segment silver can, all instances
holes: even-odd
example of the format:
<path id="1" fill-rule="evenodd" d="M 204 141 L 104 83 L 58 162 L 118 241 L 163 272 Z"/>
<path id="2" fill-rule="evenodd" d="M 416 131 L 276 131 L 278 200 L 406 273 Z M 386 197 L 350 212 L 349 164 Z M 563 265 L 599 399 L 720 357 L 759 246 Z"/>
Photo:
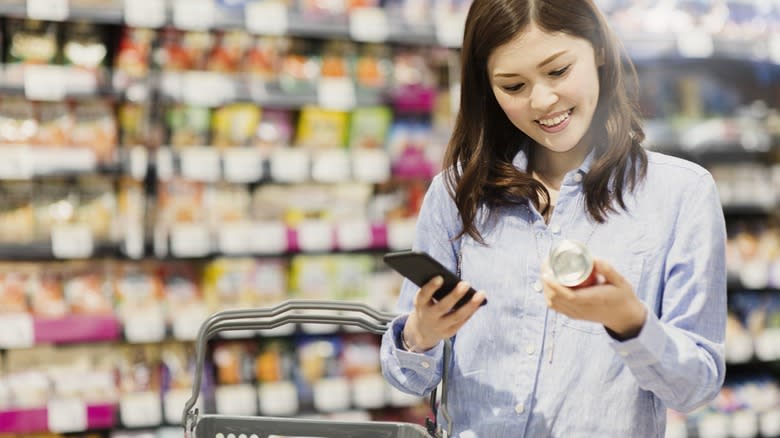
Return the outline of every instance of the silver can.
<path id="1" fill-rule="evenodd" d="M 563 240 L 554 246 L 551 250 L 549 257 L 549 265 L 555 279 L 561 284 L 567 287 L 574 289 L 589 287 L 595 285 L 597 281 L 596 273 L 594 267 L 594 260 L 590 252 L 585 245 L 579 242 L 571 240 Z"/>

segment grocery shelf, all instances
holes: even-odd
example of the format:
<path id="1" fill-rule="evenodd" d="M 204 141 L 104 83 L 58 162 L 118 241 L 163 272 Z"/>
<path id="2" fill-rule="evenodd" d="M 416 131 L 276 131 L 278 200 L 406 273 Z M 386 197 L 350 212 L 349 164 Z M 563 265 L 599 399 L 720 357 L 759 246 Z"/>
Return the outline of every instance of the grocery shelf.
<path id="1" fill-rule="evenodd" d="M 77 4 L 73 5 L 69 5 L 68 10 L 67 19 L 78 20 L 84 20 L 93 22 L 109 24 L 114 23 L 122 23 L 123 19 L 122 0 L 115 0 L 110 3 L 104 2 L 97 6 L 92 2 L 85 2 L 84 6 Z M 26 0 L 4 0 L 0 5 L 0 15 L 14 17 L 25 17 L 28 15 L 27 4 Z"/>
<path id="2" fill-rule="evenodd" d="M 0 411 L 0 434 L 21 434 L 44 433 L 54 429 L 58 432 L 81 432 L 89 430 L 103 430 L 112 428 L 115 424 L 115 418 L 117 410 L 116 404 L 87 404 L 77 401 L 70 402 L 57 404 L 51 403 L 48 407 Z"/>
<path id="3" fill-rule="evenodd" d="M 28 314 L 0 315 L 0 348 L 26 348 L 34 345 L 49 344 L 66 344 L 114 341 L 121 339 L 121 327 L 118 318 L 112 315 L 77 315 L 73 314 L 55 318 L 32 317 Z"/>
<path id="4" fill-rule="evenodd" d="M 55 255 L 55 251 L 51 242 L 44 243 L 15 244 L 5 243 L 0 244 L 0 260 L 9 261 L 49 261 L 73 259 L 85 259 L 112 257 L 124 258 L 119 245 L 114 244 L 98 243 L 89 252 L 72 256 L 65 254 L 59 256 Z M 75 252 L 83 252 L 80 248 Z"/>
<path id="5" fill-rule="evenodd" d="M 762 205 L 748 204 L 727 204 L 723 206 L 724 215 L 728 218 L 747 218 L 754 217 L 763 218 L 780 212 L 780 205 L 775 207 Z"/>

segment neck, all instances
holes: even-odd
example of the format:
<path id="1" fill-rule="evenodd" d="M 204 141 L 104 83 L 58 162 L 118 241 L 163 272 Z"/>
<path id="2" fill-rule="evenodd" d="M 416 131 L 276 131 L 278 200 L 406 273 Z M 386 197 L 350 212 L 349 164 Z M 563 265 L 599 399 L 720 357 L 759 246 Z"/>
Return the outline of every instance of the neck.
<path id="1" fill-rule="evenodd" d="M 566 152 L 555 152 L 541 146 L 536 146 L 533 156 L 532 168 L 534 172 L 543 177 L 546 183 L 552 186 L 552 188 L 559 190 L 562 182 L 567 173 L 578 168 L 583 162 L 588 153 L 588 148 L 584 147 L 578 146 Z"/>

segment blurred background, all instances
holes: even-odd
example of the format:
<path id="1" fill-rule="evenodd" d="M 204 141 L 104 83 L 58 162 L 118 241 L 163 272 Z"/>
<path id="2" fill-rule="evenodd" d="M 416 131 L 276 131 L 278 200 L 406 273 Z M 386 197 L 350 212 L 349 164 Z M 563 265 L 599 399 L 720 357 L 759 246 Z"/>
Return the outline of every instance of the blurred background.
<path id="1" fill-rule="evenodd" d="M 178 425 L 194 372 L 193 340 L 204 317 L 217 310 L 272 305 L 288 298 L 355 300 L 392 311 L 401 279 L 382 265 L 381 253 L 411 246 L 416 215 L 430 178 L 437 172 L 458 105 L 458 52 L 468 0 L 0 0 L 0 436 L 181 437 Z M 670 411 L 667 437 L 780 437 L 780 209 L 780 0 L 603 1 L 598 1 L 639 69 L 649 148 L 694 160 L 711 170 L 720 189 L 729 235 L 729 310 L 726 385 L 717 400 L 687 417 Z M 210 343 L 202 400 L 207 412 L 422 422 L 427 411 L 421 400 L 392 390 L 379 375 L 378 337 L 337 328 L 289 326 L 270 332 L 233 334 Z"/>

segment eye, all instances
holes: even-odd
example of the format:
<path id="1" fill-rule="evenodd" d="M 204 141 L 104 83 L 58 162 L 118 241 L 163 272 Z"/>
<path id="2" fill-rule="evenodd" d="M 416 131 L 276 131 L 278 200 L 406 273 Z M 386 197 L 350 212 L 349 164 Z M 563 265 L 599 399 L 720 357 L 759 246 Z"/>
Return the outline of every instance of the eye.
<path id="1" fill-rule="evenodd" d="M 550 71 L 549 75 L 555 77 L 559 77 L 563 75 L 569 70 L 570 66 L 570 65 L 551 72 Z"/>
<path id="2" fill-rule="evenodd" d="M 524 87 L 524 83 L 519 83 L 519 84 L 508 86 L 502 86 L 503 89 L 508 92 L 515 92 L 519 91 Z"/>

